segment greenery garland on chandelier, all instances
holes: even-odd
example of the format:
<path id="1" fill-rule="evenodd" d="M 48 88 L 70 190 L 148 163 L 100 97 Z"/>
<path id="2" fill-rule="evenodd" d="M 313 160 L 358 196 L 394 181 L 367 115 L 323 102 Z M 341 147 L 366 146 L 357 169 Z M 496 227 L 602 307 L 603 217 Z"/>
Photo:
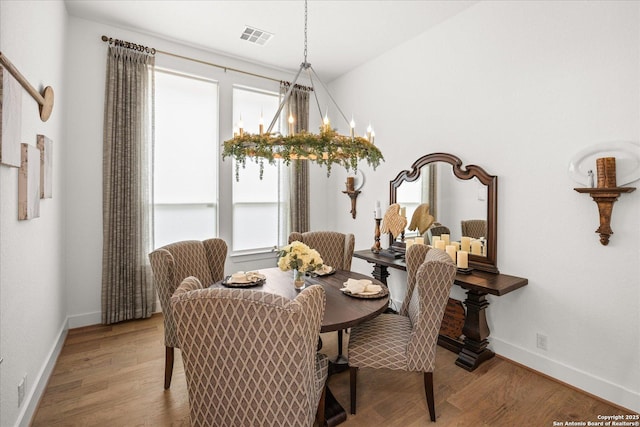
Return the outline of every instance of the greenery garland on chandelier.
<path id="1" fill-rule="evenodd" d="M 332 164 L 336 163 L 350 170 L 357 170 L 359 161 L 364 160 L 375 169 L 384 158 L 379 149 L 365 138 L 356 136 L 342 136 L 332 129 L 326 129 L 322 126 L 319 134 L 313 134 L 305 131 L 292 135 L 284 136 L 277 134 L 265 133 L 261 135 L 257 134 L 244 133 L 237 135 L 232 139 L 224 142 L 223 158 L 230 157 L 235 158 L 236 166 L 236 180 L 239 180 L 239 169 L 245 167 L 247 158 L 251 158 L 260 166 L 260 180 L 263 176 L 264 160 L 266 160 L 271 164 L 275 164 L 276 159 L 282 159 L 286 165 L 290 165 L 291 160 L 306 159 L 327 167 L 327 176 L 330 176 Z"/>
<path id="2" fill-rule="evenodd" d="M 318 106 L 320 106 L 313 83 L 313 75 L 323 87 L 345 121 L 348 122 L 345 115 L 335 101 L 322 81 L 307 61 L 307 22 L 308 4 L 305 0 L 304 31 L 304 60 L 300 65 L 298 72 L 281 102 L 270 125 L 265 133 L 260 125 L 260 134 L 251 134 L 243 131 L 241 125 L 238 133 L 231 139 L 224 142 L 222 157 L 234 157 L 236 165 L 236 178 L 238 182 L 240 166 L 245 167 L 247 158 L 252 158 L 259 166 L 260 180 L 263 176 L 265 159 L 271 164 L 275 164 L 276 159 L 282 159 L 287 166 L 294 160 L 309 160 L 327 167 L 327 176 L 330 176 L 332 166 L 335 162 L 349 170 L 357 171 L 359 160 L 364 160 L 375 169 L 384 159 L 379 149 L 373 144 L 374 138 L 371 128 L 367 128 L 367 138 L 355 136 L 353 119 L 350 124 L 350 136 L 339 135 L 330 125 L 326 114 L 318 135 L 305 131 L 294 133 L 292 124 L 294 119 L 290 112 L 289 121 L 289 133 L 286 137 L 277 132 L 271 132 L 290 96 L 302 71 L 306 71 Z"/>

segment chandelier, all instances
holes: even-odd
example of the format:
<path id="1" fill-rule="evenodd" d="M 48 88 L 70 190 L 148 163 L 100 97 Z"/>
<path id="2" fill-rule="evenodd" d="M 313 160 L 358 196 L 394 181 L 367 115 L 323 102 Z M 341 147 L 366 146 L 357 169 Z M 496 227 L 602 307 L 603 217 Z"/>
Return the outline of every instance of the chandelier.
<path id="1" fill-rule="evenodd" d="M 332 164 L 339 164 L 347 170 L 357 171 L 359 161 L 364 160 L 375 169 L 384 159 L 381 152 L 374 144 L 375 134 L 369 125 L 365 136 L 356 136 L 354 120 L 349 121 L 307 59 L 307 0 L 305 0 L 304 31 L 304 60 L 281 102 L 268 128 L 265 132 L 261 123 L 259 134 L 252 134 L 244 131 L 241 126 L 233 138 L 224 142 L 222 157 L 234 157 L 236 164 L 236 180 L 239 179 L 239 167 L 245 167 L 247 158 L 259 163 L 261 180 L 263 173 L 265 160 L 274 165 L 277 159 L 281 159 L 288 166 L 292 160 L 308 160 L 327 167 L 327 176 L 330 176 Z M 306 131 L 294 132 L 294 117 L 290 114 L 288 118 L 288 131 L 287 135 L 272 131 L 290 97 L 295 85 L 304 70 L 307 74 L 322 123 L 317 134 Z M 332 128 L 327 114 L 322 118 L 320 106 L 314 84 L 314 76 L 351 130 L 349 136 L 342 135 Z"/>

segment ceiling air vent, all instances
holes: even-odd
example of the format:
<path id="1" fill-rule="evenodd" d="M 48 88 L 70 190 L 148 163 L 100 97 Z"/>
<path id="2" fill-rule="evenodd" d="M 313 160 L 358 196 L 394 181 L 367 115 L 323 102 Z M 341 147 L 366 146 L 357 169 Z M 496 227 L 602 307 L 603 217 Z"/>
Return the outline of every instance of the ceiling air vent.
<path id="1" fill-rule="evenodd" d="M 268 32 L 247 26 L 246 25 L 244 30 L 240 37 L 240 38 L 249 42 L 254 43 L 260 45 L 264 45 L 272 38 L 273 34 Z"/>

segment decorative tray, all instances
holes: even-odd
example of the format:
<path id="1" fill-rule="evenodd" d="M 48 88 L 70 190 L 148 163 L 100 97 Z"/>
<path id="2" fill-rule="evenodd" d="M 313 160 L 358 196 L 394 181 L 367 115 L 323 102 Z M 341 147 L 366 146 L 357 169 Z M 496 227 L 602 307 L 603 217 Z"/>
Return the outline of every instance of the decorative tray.
<path id="1" fill-rule="evenodd" d="M 367 299 L 376 299 L 386 297 L 389 293 L 387 286 L 382 285 L 381 291 L 374 293 L 366 293 L 368 292 L 363 293 L 353 294 L 345 288 L 341 288 L 341 291 L 346 295 L 354 298 Z"/>
<path id="2" fill-rule="evenodd" d="M 258 274 L 249 275 L 247 279 L 232 279 L 231 275 L 225 277 L 225 279 L 221 282 L 224 286 L 232 288 L 243 288 L 263 285 L 266 279 L 264 275 Z"/>

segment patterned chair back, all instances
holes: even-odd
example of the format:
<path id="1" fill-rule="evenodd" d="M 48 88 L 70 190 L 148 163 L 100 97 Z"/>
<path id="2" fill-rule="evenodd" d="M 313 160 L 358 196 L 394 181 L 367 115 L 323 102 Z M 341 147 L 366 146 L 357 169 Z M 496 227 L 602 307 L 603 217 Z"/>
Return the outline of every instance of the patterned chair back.
<path id="1" fill-rule="evenodd" d="M 479 238 L 487 236 L 487 221 L 480 219 L 473 220 L 461 220 L 461 228 L 462 236 L 466 236 L 474 238 Z"/>
<path id="2" fill-rule="evenodd" d="M 218 288 L 202 289 L 196 278 L 189 278 L 178 288 L 171 301 L 181 348 L 188 390 L 192 426 L 312 426 L 321 392 L 316 375 L 316 347 L 325 306 L 325 294 L 322 286 L 311 286 L 305 289 L 293 300 L 259 290 Z"/>
<path id="3" fill-rule="evenodd" d="M 290 243 L 294 241 L 300 241 L 319 252 L 325 264 L 340 270 L 350 270 L 355 244 L 355 239 L 352 233 L 347 234 L 330 231 L 313 231 L 304 233 L 294 232 L 291 233 L 288 240 Z"/>
<path id="4" fill-rule="evenodd" d="M 165 334 L 165 346 L 179 348 L 176 336 L 175 322 L 170 304 L 170 298 L 183 280 L 190 276 L 197 277 L 206 287 L 224 278 L 224 265 L 226 260 L 227 250 L 226 242 L 221 239 L 216 238 L 203 241 L 184 241 L 170 244 L 157 249 L 149 254 L 154 277 L 154 281 L 163 311 Z"/>
<path id="5" fill-rule="evenodd" d="M 450 292 L 456 273 L 456 265 L 445 252 L 437 249 L 429 249 L 416 274 L 415 288 L 410 298 L 407 310 L 412 326 L 412 331 L 407 350 L 407 358 L 408 370 L 414 371 L 433 372 L 435 365 L 436 348 L 439 331 Z"/>

